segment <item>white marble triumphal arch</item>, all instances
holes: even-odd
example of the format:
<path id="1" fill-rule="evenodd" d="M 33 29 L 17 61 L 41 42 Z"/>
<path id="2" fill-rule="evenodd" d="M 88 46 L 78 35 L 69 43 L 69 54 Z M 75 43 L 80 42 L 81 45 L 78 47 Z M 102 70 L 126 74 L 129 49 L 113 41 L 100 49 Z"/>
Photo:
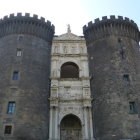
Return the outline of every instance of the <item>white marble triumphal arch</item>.
<path id="1" fill-rule="evenodd" d="M 50 121 L 49 136 L 49 140 L 93 140 L 93 129 L 91 107 L 91 102 L 92 100 L 90 90 L 90 80 L 88 66 L 88 61 L 87 50 L 84 37 L 75 36 L 71 31 L 69 26 L 67 33 L 63 34 L 59 36 L 55 36 L 53 40 L 52 50 L 51 57 L 51 91 L 49 101 L 50 99 Z"/>

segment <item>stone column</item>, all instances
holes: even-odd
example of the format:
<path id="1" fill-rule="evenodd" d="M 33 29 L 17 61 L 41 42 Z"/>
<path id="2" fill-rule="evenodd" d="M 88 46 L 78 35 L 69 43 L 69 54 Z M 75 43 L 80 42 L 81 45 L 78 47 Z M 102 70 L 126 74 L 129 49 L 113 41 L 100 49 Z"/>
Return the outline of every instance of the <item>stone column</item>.
<path id="1" fill-rule="evenodd" d="M 85 130 L 85 136 L 84 140 L 88 140 L 88 129 L 87 116 L 87 108 L 88 107 L 84 106 L 84 120 L 85 128 L 84 126 Z"/>
<path id="2" fill-rule="evenodd" d="M 90 127 L 90 134 L 91 140 L 94 140 L 93 135 L 93 123 L 92 118 L 91 107 L 89 107 L 89 121 L 90 125 L 89 123 Z"/>
<path id="3" fill-rule="evenodd" d="M 52 138 L 52 108 L 54 107 L 50 107 L 50 120 L 49 133 L 49 140 L 53 139 Z"/>
<path id="4" fill-rule="evenodd" d="M 56 105 L 55 110 L 55 139 L 57 140 L 58 138 L 58 107 Z"/>
<path id="5" fill-rule="evenodd" d="M 58 140 L 58 107 L 54 106 L 53 105 L 50 109 L 50 122 L 49 135 L 49 140 Z"/>

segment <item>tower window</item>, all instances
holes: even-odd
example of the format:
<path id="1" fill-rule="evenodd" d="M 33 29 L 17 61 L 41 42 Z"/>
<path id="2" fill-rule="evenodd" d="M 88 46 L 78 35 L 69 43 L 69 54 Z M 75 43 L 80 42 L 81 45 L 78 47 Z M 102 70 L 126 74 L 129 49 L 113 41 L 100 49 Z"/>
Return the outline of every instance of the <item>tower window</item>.
<path id="1" fill-rule="evenodd" d="M 7 114 L 14 114 L 15 110 L 15 106 L 16 106 L 15 102 L 10 102 L 8 103 Z"/>
<path id="2" fill-rule="evenodd" d="M 13 79 L 14 80 L 18 80 L 19 78 L 19 72 L 18 71 L 14 71 L 13 74 L 12 80 Z"/>
<path id="3" fill-rule="evenodd" d="M 118 38 L 118 42 L 121 43 L 122 42 L 122 38 Z"/>
<path id="4" fill-rule="evenodd" d="M 5 127 L 4 134 L 11 134 L 12 132 L 12 126 L 10 125 L 6 125 Z"/>
<path id="5" fill-rule="evenodd" d="M 17 49 L 16 55 L 19 56 L 23 55 L 22 54 L 22 53 L 21 49 Z"/>
<path id="6" fill-rule="evenodd" d="M 78 67 L 75 63 L 71 62 L 68 62 L 64 63 L 61 67 L 61 78 L 79 78 L 79 68 Z"/>
<path id="7" fill-rule="evenodd" d="M 121 58 L 124 59 L 125 57 L 125 52 L 122 48 L 120 51 Z"/>
<path id="8" fill-rule="evenodd" d="M 130 113 L 137 113 L 136 109 L 136 105 L 135 102 L 129 102 Z"/>
<path id="9" fill-rule="evenodd" d="M 19 35 L 17 38 L 18 42 L 19 41 L 23 40 L 23 35 Z"/>
<path id="10" fill-rule="evenodd" d="M 128 74 L 124 74 L 123 77 L 124 82 L 125 81 L 129 81 L 130 79 L 129 80 L 129 75 Z"/>

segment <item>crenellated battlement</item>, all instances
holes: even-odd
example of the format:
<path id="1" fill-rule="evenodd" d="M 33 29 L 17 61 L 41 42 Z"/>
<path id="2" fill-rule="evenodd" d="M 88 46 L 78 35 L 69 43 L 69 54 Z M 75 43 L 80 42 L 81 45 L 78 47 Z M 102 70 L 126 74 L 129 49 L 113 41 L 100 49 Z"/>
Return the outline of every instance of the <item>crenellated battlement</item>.
<path id="1" fill-rule="evenodd" d="M 125 36 L 129 36 L 129 37 L 134 39 L 135 40 L 139 40 L 139 30 L 137 25 L 134 21 L 129 19 L 130 18 L 120 16 L 116 17 L 114 16 L 116 15 L 112 15 L 108 18 L 107 16 L 102 17 L 101 21 L 99 18 L 98 18 L 94 20 L 94 24 L 92 21 L 87 24 L 89 25 L 85 25 L 83 28 L 83 32 L 85 36 L 86 37 L 89 33 L 93 32 L 94 35 L 92 36 L 92 40 L 96 40 L 100 38 L 106 37 L 107 36 L 111 35 L 115 34 L 113 35 Z"/>
<path id="2" fill-rule="evenodd" d="M 39 20 L 38 15 L 35 15 L 35 14 L 31 17 L 29 13 L 25 13 L 24 17 L 22 14 L 23 13 L 17 13 L 17 15 L 11 14 L 8 16 L 4 16 L 4 18 L 2 19 L 0 19 L 0 37 L 6 36 L 7 35 L 16 33 L 21 34 L 28 34 L 33 35 L 39 37 L 48 41 L 51 41 L 53 37 L 55 28 L 54 25 L 53 26 L 49 20 L 45 21 L 45 18 L 41 17 Z"/>

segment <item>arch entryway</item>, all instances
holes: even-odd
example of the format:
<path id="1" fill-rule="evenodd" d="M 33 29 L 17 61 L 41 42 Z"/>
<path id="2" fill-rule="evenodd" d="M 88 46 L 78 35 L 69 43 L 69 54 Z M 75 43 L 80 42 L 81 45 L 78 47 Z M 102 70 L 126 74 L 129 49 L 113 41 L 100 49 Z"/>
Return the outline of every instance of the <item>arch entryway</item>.
<path id="1" fill-rule="evenodd" d="M 61 73 L 60 74 L 61 78 L 79 78 L 79 69 L 78 65 L 72 62 L 68 62 L 64 63 L 61 67 Z"/>
<path id="2" fill-rule="evenodd" d="M 76 116 L 71 114 L 70 114 L 66 116 L 61 120 L 60 127 L 60 140 L 81 140 L 82 136 L 82 127 L 80 119 Z"/>

